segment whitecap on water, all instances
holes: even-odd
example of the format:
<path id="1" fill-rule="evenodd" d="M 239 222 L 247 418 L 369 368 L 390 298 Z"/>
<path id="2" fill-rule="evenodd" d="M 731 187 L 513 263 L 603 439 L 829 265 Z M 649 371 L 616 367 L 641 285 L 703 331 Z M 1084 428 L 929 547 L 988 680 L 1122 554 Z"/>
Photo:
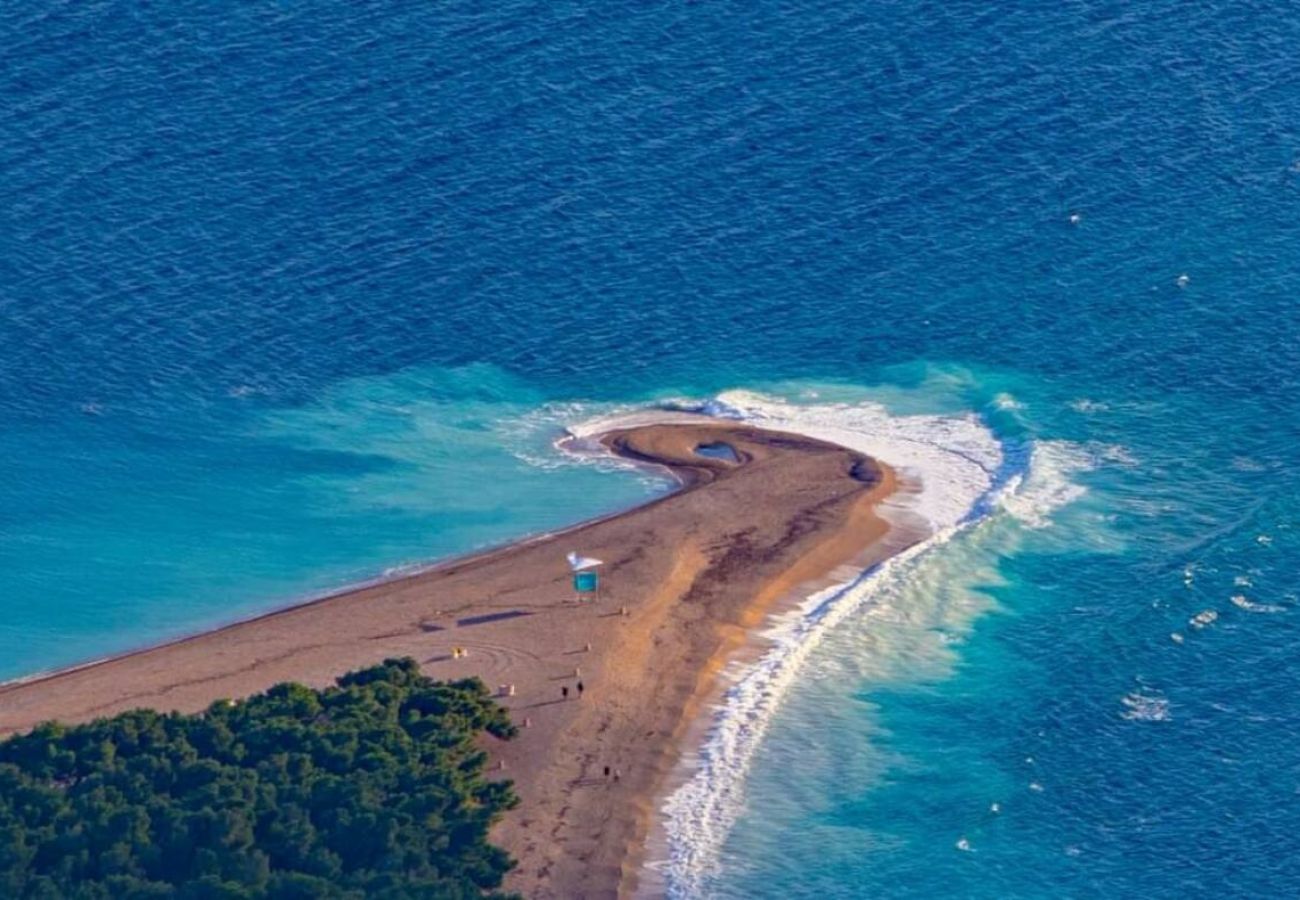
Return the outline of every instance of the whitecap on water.
<path id="1" fill-rule="evenodd" d="M 1165 697 L 1153 692 L 1133 692 L 1122 698 L 1121 702 L 1124 707 L 1121 717 L 1128 720 L 1153 722 L 1170 720 L 1169 702 Z"/>
<path id="2" fill-rule="evenodd" d="M 1080 398 L 1070 402 L 1069 406 L 1074 410 L 1078 412 L 1088 414 L 1106 411 L 1108 407 L 1105 403 L 1084 398 Z"/>
<path id="3" fill-rule="evenodd" d="M 1035 444 L 1031 452 L 1029 472 L 1021 481 L 999 496 L 999 506 L 1031 528 L 1041 529 L 1051 525 L 1051 513 L 1083 496 L 1087 490 L 1072 479 L 1078 474 L 1095 468 L 1097 460 L 1087 449 L 1064 441 L 1043 441 Z"/>
<path id="4" fill-rule="evenodd" d="M 1273 604 L 1266 604 L 1254 602 L 1250 600 L 1245 596 L 1241 594 L 1237 594 L 1230 598 L 1231 602 L 1239 608 L 1252 613 L 1279 613 L 1285 611 L 1285 607 Z"/>
<path id="5" fill-rule="evenodd" d="M 1119 444 L 1090 444 L 1089 449 L 1099 460 L 1127 468 L 1133 468 L 1139 466 L 1139 459 L 1126 447 Z"/>

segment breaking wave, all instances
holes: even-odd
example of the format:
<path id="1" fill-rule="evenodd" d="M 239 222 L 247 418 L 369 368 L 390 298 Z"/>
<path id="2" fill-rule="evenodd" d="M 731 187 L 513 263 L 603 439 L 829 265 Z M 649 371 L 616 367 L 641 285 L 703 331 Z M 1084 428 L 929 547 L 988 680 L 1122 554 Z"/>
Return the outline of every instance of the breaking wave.
<path id="1" fill-rule="evenodd" d="M 1065 442 L 1020 443 L 1000 440 L 978 415 L 895 415 L 876 403 L 798 404 L 748 391 L 729 391 L 705 401 L 681 401 L 590 419 L 568 430 L 579 443 L 612 428 L 713 418 L 732 420 L 833 442 L 860 451 L 891 466 L 913 490 L 897 493 L 882 512 L 893 521 L 924 525 L 925 539 L 847 583 L 831 586 L 808 597 L 798 608 L 776 619 L 766 635 L 770 648 L 730 684 L 689 778 L 663 802 L 668 857 L 655 866 L 663 871 L 670 896 L 699 897 L 716 869 L 720 850 L 743 806 L 744 784 L 751 761 L 796 674 L 824 637 L 855 612 L 874 604 L 882 593 L 905 580 L 916 559 L 941 547 L 963 531 L 994 515 L 1008 515 L 1033 530 L 1048 526 L 1052 512 L 1085 492 L 1071 477 L 1095 464 L 1096 456 L 1084 448 Z"/>

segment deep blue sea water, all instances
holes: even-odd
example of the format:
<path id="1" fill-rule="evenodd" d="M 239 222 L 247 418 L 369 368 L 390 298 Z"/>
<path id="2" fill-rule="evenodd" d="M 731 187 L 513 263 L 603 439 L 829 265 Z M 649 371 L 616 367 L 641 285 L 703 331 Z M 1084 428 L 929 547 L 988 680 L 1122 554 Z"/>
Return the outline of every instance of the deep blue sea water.
<path id="1" fill-rule="evenodd" d="M 664 489 L 619 470 L 565 463 L 549 446 L 561 426 L 625 404 L 795 383 L 873 396 L 901 412 L 978 413 L 1008 446 L 1066 441 L 1094 461 L 1069 481 L 1088 490 L 1033 527 L 996 513 L 897 575 L 884 602 L 839 627 L 800 676 L 752 763 L 743 810 L 699 892 L 721 897 L 1279 897 L 1300 894 L 1300 527 L 1300 304 L 1300 19 L 1260 3 L 868 4 L 350 4 L 217 6 L 155 3 L 10 4 L 0 14 L 0 674 L 13 677 L 217 623 L 392 569 L 607 512 Z"/>

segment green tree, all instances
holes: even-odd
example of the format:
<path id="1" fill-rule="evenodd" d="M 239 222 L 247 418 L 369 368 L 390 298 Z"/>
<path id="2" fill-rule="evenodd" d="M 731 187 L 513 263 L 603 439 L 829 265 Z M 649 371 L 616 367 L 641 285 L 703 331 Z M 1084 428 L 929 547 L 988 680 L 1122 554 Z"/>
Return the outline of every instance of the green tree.
<path id="1" fill-rule="evenodd" d="M 51 723 L 0 743 L 0 896 L 18 898 L 237 900 L 280 898 L 448 898 L 493 896 L 514 862 L 486 839 L 491 824 L 518 801 L 509 783 L 487 781 L 482 774 L 486 756 L 476 744 L 484 732 L 505 740 L 516 733 L 507 716 L 477 679 L 442 684 L 423 677 L 412 659 L 396 659 L 345 676 L 323 691 L 286 683 L 241 702 L 220 702 L 193 716 L 138 710 L 74 727 Z"/>

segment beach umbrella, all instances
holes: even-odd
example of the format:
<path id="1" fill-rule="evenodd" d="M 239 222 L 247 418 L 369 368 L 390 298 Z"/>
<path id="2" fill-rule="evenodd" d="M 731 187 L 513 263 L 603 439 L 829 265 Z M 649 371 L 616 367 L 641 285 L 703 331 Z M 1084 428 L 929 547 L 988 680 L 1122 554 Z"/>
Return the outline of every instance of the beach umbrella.
<path id="1" fill-rule="evenodd" d="M 568 563 L 573 572 L 578 572 L 582 570 L 594 568 L 598 566 L 603 565 L 603 561 L 590 557 L 581 556 L 576 552 L 570 552 L 567 556 Z"/>

